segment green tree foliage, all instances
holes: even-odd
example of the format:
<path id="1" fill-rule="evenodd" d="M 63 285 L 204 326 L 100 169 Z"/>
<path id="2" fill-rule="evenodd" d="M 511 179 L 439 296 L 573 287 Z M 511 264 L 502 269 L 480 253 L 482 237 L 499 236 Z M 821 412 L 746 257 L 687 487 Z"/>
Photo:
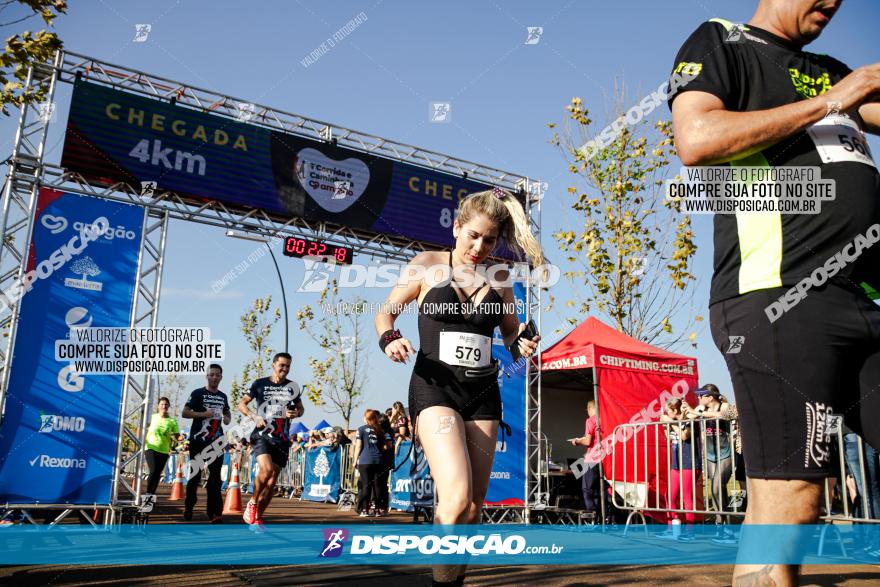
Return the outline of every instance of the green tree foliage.
<path id="1" fill-rule="evenodd" d="M 244 364 L 241 375 L 234 377 L 230 387 L 231 403 L 234 407 L 248 391 L 253 381 L 268 375 L 271 368 L 271 361 L 275 351 L 268 342 L 273 327 L 281 318 L 281 308 L 272 309 L 271 295 L 264 298 L 257 298 L 240 318 L 240 329 L 245 338 L 252 353 L 251 358 Z M 238 411 L 233 409 L 234 420 L 238 421 Z"/>
<path id="2" fill-rule="evenodd" d="M 0 109 L 5 115 L 9 115 L 7 105 L 18 107 L 25 103 L 30 104 L 42 102 L 48 89 L 48 82 L 33 85 L 28 88 L 24 87 L 28 70 L 33 64 L 50 62 L 56 51 L 62 48 L 63 44 L 56 33 L 45 30 L 41 30 L 35 33 L 27 30 L 19 34 L 12 35 L 6 39 L 4 52 L 0 58 L 0 92 Z M 66 0 L 5 0 L 0 3 L 0 20 L 4 11 L 11 6 L 24 5 L 32 12 L 26 17 L 0 23 L 0 28 L 12 26 L 38 15 L 49 28 L 56 16 L 66 12 L 67 6 Z"/>
<path id="3" fill-rule="evenodd" d="M 303 306 L 296 316 L 300 329 L 306 332 L 327 353 L 325 359 L 310 356 L 308 360 L 312 371 L 312 379 L 302 387 L 308 397 L 316 406 L 329 405 L 328 409 L 341 415 L 347 430 L 353 412 L 361 403 L 367 380 L 368 365 L 362 332 L 366 307 L 365 300 L 339 302 L 337 283 L 334 279 L 321 294 L 319 303 L 322 308 L 355 308 L 352 312 L 346 314 L 334 311 L 325 312 L 317 319 L 310 305 Z"/>
<path id="4" fill-rule="evenodd" d="M 158 406 L 158 397 L 164 396 L 169 398 L 170 402 L 169 413 L 174 419 L 180 420 L 184 404 L 189 397 L 188 393 L 193 388 L 190 378 L 187 374 L 179 373 L 167 373 L 162 379 L 158 396 L 154 398 L 154 406 Z"/>
<path id="5" fill-rule="evenodd" d="M 562 128 L 554 134 L 551 143 L 559 148 L 578 184 L 567 189 L 572 214 L 567 215 L 573 226 L 552 234 L 571 267 L 564 276 L 575 284 L 580 300 L 566 300 L 567 307 L 577 307 L 580 315 L 568 319 L 571 324 L 579 323 L 586 314 L 598 314 L 622 332 L 640 340 L 669 347 L 682 342 L 688 329 L 702 318 L 687 310 L 693 306 L 693 258 L 696 251 L 690 217 L 680 212 L 679 204 L 666 200 L 663 184 L 671 158 L 675 155 L 671 123 L 666 121 L 650 122 L 647 117 L 634 124 L 618 125 L 619 131 L 610 133 L 595 129 L 588 110 L 578 97 L 567 106 L 568 116 Z M 617 94 L 614 120 L 625 114 L 623 91 Z M 688 323 L 674 330 L 672 321 Z M 596 141 L 594 149 L 584 148 L 591 140 Z M 697 334 L 692 333 L 686 337 L 693 344 Z M 600 142 L 599 134 L 610 139 Z"/>

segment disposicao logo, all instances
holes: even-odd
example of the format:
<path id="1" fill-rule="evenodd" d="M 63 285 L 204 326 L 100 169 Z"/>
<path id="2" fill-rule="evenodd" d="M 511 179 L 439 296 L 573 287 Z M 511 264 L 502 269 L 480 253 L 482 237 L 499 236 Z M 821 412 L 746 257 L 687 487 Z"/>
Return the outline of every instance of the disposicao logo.
<path id="1" fill-rule="evenodd" d="M 330 558 L 339 557 L 343 551 L 343 543 L 348 537 L 348 532 L 344 529 L 324 529 L 323 531 L 325 540 L 322 550 L 318 557 L 325 558 Z"/>

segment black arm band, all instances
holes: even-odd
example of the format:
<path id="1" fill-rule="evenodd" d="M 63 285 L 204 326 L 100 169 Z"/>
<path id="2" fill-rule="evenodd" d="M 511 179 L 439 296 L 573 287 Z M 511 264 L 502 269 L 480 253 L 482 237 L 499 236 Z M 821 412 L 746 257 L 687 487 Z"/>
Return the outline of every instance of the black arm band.
<path id="1" fill-rule="evenodd" d="M 399 330 L 388 330 L 379 336 L 379 346 L 384 354 L 386 346 L 395 340 L 402 338 L 402 336 Z"/>

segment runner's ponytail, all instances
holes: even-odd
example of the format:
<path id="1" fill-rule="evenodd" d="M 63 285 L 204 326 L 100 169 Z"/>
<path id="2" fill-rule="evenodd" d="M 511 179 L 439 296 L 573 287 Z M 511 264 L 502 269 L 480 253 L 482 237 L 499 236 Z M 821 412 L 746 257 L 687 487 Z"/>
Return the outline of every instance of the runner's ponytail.
<path id="1" fill-rule="evenodd" d="M 540 244 L 531 231 L 528 218 L 521 204 L 510 192 L 497 187 L 490 190 L 474 193 L 460 201 L 458 215 L 458 219 L 460 226 L 466 223 L 477 214 L 482 214 L 499 225 L 501 236 L 509 246 L 519 253 L 525 255 L 533 267 L 538 267 L 544 264 L 544 255 Z"/>

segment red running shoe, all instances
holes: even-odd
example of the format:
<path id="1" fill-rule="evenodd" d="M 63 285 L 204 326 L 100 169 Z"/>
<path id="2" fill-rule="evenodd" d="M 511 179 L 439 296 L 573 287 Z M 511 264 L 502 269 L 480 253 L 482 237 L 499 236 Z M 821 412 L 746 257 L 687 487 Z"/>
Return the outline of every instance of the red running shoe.
<path id="1" fill-rule="evenodd" d="M 251 499 L 247 504 L 247 505 L 243 513 L 243 520 L 245 524 L 251 525 L 256 522 L 257 512 L 257 507 L 256 503 Z"/>

